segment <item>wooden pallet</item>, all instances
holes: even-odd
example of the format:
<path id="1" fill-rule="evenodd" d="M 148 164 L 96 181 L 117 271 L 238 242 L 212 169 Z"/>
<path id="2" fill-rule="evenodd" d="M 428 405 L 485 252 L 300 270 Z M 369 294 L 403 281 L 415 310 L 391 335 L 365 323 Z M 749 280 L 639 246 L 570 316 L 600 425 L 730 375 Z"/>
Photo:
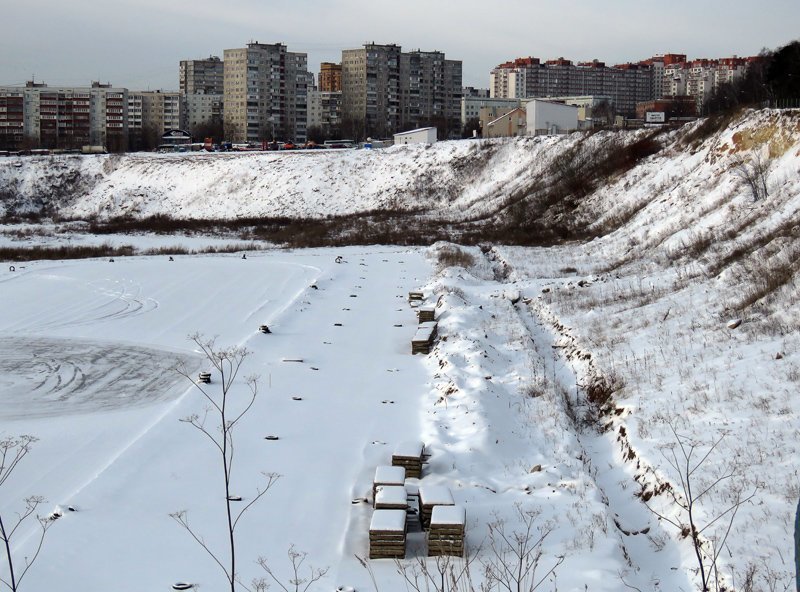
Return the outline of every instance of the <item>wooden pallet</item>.
<path id="1" fill-rule="evenodd" d="M 406 476 L 404 466 L 395 466 L 381 465 L 376 468 L 375 475 L 373 479 L 372 496 L 373 501 L 374 501 L 378 486 L 400 486 L 404 485 Z"/>
<path id="2" fill-rule="evenodd" d="M 404 558 L 406 542 L 406 511 L 398 509 L 378 509 L 373 512 L 369 533 L 369 559 L 388 558 Z"/>
<path id="3" fill-rule="evenodd" d="M 431 306 L 427 306 L 423 307 L 419 307 L 417 311 L 418 323 L 431 322 L 435 321 L 435 307 Z"/>
<path id="4" fill-rule="evenodd" d="M 427 354 L 429 353 L 438 334 L 438 324 L 434 321 L 427 321 L 420 324 L 412 340 L 411 345 L 412 355 L 419 353 Z"/>
<path id="5" fill-rule="evenodd" d="M 424 450 L 424 444 L 415 440 L 414 442 L 404 442 L 398 445 L 392 455 L 392 466 L 401 467 L 405 469 L 406 478 L 421 478 Z"/>
<path id="6" fill-rule="evenodd" d="M 422 486 L 419 488 L 420 502 L 420 516 L 422 525 L 424 529 L 428 529 L 430 525 L 433 512 L 435 507 L 440 506 L 454 506 L 455 504 L 450 490 L 445 486 Z"/>
<path id="7" fill-rule="evenodd" d="M 428 556 L 432 557 L 445 555 L 464 556 L 465 540 L 466 514 L 464 508 L 460 506 L 436 505 L 433 510 L 430 520 L 427 538 L 428 544 Z"/>

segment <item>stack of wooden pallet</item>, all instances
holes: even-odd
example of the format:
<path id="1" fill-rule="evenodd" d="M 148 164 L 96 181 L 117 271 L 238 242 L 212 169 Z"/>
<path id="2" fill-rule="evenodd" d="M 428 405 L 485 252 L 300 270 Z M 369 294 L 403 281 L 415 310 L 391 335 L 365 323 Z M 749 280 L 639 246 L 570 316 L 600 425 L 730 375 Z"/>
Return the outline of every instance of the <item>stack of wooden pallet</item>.
<path id="1" fill-rule="evenodd" d="M 383 509 L 396 509 L 408 511 L 408 502 L 406 488 L 402 486 L 380 486 L 377 488 L 374 500 L 374 506 L 376 510 Z"/>
<path id="2" fill-rule="evenodd" d="M 430 353 L 430 351 L 437 336 L 437 323 L 434 321 L 427 321 L 419 324 L 418 328 L 412 340 L 411 347 L 412 355 L 419 353 L 426 354 Z"/>
<path id="3" fill-rule="evenodd" d="M 466 518 L 465 509 L 460 506 L 437 505 L 433 507 L 428 530 L 428 557 L 448 555 L 457 556 L 464 556 L 464 545 Z"/>
<path id="4" fill-rule="evenodd" d="M 410 291 L 408 295 L 408 299 L 411 306 L 416 306 L 420 304 L 424 300 L 424 296 L 423 292 L 419 291 Z"/>
<path id="5" fill-rule="evenodd" d="M 380 486 L 403 486 L 405 482 L 405 468 L 402 466 L 393 466 L 381 465 L 376 468 L 375 475 L 373 481 L 372 493 L 374 502 L 376 496 L 377 490 Z"/>
<path id="6" fill-rule="evenodd" d="M 435 320 L 435 306 L 425 306 L 417 308 L 417 315 L 419 323 L 427 322 L 431 322 Z"/>
<path id="7" fill-rule="evenodd" d="M 432 513 L 435 507 L 440 506 L 454 506 L 454 499 L 448 487 L 444 486 L 421 485 L 419 489 L 420 507 L 420 516 L 422 525 L 424 529 L 428 529 L 430 525 Z"/>
<path id="8" fill-rule="evenodd" d="M 422 471 L 424 444 L 418 441 L 401 442 L 395 449 L 392 456 L 392 466 L 397 467 L 403 467 L 405 470 L 405 476 L 411 478 L 420 478 Z"/>
<path id="9" fill-rule="evenodd" d="M 406 535 L 406 511 L 398 509 L 376 509 L 373 514 L 370 524 L 369 537 L 369 559 L 390 558 L 396 558 L 400 559 L 405 557 Z"/>

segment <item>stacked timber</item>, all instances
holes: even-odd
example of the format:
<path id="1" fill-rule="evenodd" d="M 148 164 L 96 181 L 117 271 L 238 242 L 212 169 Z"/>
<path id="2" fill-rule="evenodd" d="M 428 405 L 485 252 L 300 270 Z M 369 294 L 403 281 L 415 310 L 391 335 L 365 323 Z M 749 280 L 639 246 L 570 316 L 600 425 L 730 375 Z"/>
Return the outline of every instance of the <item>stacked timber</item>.
<path id="1" fill-rule="evenodd" d="M 411 344 L 412 355 L 419 353 L 426 354 L 430 353 L 430 351 L 437 336 L 437 323 L 434 321 L 427 321 L 419 324 Z"/>
<path id="2" fill-rule="evenodd" d="M 383 486 L 404 486 L 406 469 L 402 466 L 393 466 L 381 465 L 376 468 L 373 484 L 372 493 L 374 502 L 378 487 Z"/>
<path id="3" fill-rule="evenodd" d="M 405 470 L 405 476 L 411 478 L 420 478 L 422 471 L 424 444 L 418 441 L 410 441 L 398 444 L 393 453 L 392 458 L 392 466 L 397 467 L 403 467 Z"/>
<path id="4" fill-rule="evenodd" d="M 417 308 L 417 315 L 419 323 L 427 322 L 431 322 L 435 320 L 435 306 L 425 306 Z"/>
<path id="5" fill-rule="evenodd" d="M 403 510 L 405 513 L 408 509 L 408 500 L 405 486 L 396 486 L 384 485 L 377 488 L 374 500 L 374 506 L 376 510 L 382 509 Z"/>
<path id="6" fill-rule="evenodd" d="M 440 506 L 455 506 L 453 497 L 448 487 L 444 486 L 439 486 L 421 485 L 419 489 L 420 509 L 420 516 L 422 525 L 424 529 L 428 529 L 431 522 L 432 513 L 435 507 Z"/>
<path id="7" fill-rule="evenodd" d="M 395 509 L 379 509 L 374 511 L 370 524 L 369 537 L 369 559 L 390 558 L 401 559 L 405 557 L 406 535 L 406 511 Z"/>
<path id="8" fill-rule="evenodd" d="M 449 555 L 463 557 L 466 519 L 465 509 L 460 506 L 437 505 L 433 507 L 427 536 L 428 542 L 428 557 Z"/>
<path id="9" fill-rule="evenodd" d="M 411 306 L 416 306 L 420 304 L 424 300 L 424 296 L 423 292 L 419 291 L 410 291 L 408 295 L 408 300 Z"/>

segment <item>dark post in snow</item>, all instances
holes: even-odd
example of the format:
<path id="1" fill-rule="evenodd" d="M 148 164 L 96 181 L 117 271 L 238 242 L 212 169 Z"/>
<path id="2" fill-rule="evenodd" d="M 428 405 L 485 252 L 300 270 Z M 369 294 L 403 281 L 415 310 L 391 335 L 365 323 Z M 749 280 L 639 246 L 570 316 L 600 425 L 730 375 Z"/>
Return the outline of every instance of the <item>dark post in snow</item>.
<path id="1" fill-rule="evenodd" d="M 798 505 L 796 514 L 795 529 L 795 553 L 796 575 L 796 588 L 798 592 L 800 592 L 800 500 L 798 500 Z"/>

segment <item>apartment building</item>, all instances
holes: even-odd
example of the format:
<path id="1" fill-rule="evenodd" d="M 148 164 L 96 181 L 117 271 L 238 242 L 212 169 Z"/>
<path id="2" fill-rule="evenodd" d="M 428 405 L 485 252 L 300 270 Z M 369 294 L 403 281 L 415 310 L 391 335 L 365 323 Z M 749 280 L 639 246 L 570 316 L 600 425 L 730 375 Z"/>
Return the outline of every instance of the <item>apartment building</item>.
<path id="1" fill-rule="evenodd" d="M 313 127 L 322 131 L 325 136 L 338 135 L 341 124 L 341 115 L 342 93 L 338 92 L 318 90 L 308 90 L 308 111 L 307 124 L 309 129 Z"/>
<path id="2" fill-rule="evenodd" d="M 680 56 L 682 60 L 669 63 L 664 69 L 662 86 L 663 94 L 655 97 L 688 95 L 694 98 L 698 112 L 702 112 L 702 106 L 720 84 L 730 83 L 745 75 L 749 66 L 760 58 L 754 57 L 743 58 L 735 56 L 717 59 L 704 59 L 686 60 L 686 56 Z"/>
<path id="3" fill-rule="evenodd" d="M 129 91 L 127 99 L 128 126 L 129 132 L 129 145 L 131 150 L 150 150 L 155 148 L 159 145 L 161 137 L 166 131 L 183 129 L 183 96 L 180 92 L 155 90 L 156 91 Z"/>
<path id="4" fill-rule="evenodd" d="M 352 124 L 362 128 L 363 136 L 386 137 L 399 130 L 401 122 L 401 95 L 400 74 L 401 46 L 393 44 L 384 45 L 369 43 L 362 48 L 342 50 L 342 111 L 343 123 Z"/>
<path id="5" fill-rule="evenodd" d="M 443 52 L 417 50 L 404 53 L 399 45 L 367 43 L 363 48 L 342 51 L 342 110 L 343 122 L 351 124 L 355 133 L 375 137 L 386 137 L 399 130 L 434 125 L 453 137 L 459 133 L 462 89 L 462 61 L 447 59 Z"/>
<path id="6" fill-rule="evenodd" d="M 210 56 L 209 58 L 197 60 L 184 60 L 179 62 L 179 91 L 184 94 L 195 94 L 222 95 L 224 84 L 224 62 L 217 56 Z"/>
<path id="7" fill-rule="evenodd" d="M 46 84 L 30 81 L 23 87 L 0 87 L 0 144 L 5 149 L 18 149 L 24 147 L 38 147 L 52 149 L 74 149 L 86 145 L 103 145 L 114 152 L 127 149 L 127 90 L 96 82 L 87 87 L 51 87 Z"/>
<path id="8" fill-rule="evenodd" d="M 341 92 L 342 88 L 342 67 L 341 63 L 322 62 L 320 66 L 320 70 L 318 82 L 318 90 L 324 92 Z"/>
<path id="9" fill-rule="evenodd" d="M 611 67 L 597 60 L 575 64 L 563 57 L 542 63 L 538 58 L 526 57 L 502 64 L 490 72 L 490 96 L 494 98 L 512 98 L 517 99 L 541 97 L 602 95 L 610 97 L 617 112 L 633 115 L 637 102 L 651 99 L 653 91 L 653 67 L 646 64 L 622 64 Z"/>
<path id="10" fill-rule="evenodd" d="M 183 100 L 182 109 L 182 122 L 180 128 L 190 132 L 195 135 L 195 130 L 202 129 L 209 129 L 212 127 L 217 127 L 221 130 L 224 114 L 224 102 L 222 94 L 186 94 L 181 96 Z"/>
<path id="11" fill-rule="evenodd" d="M 400 79 L 401 83 L 401 127 L 406 128 L 417 128 L 434 125 L 445 131 L 445 136 L 458 135 L 461 129 L 460 116 L 462 89 L 462 61 L 448 60 L 443 52 L 415 50 L 407 53 L 401 53 Z"/>
<path id="12" fill-rule="evenodd" d="M 287 47 L 281 43 L 265 44 L 254 42 L 242 48 L 224 50 L 224 124 L 227 139 L 238 142 L 257 142 L 275 139 L 302 142 L 306 140 L 308 88 L 313 76 L 307 71 L 307 54 L 287 51 Z"/>

